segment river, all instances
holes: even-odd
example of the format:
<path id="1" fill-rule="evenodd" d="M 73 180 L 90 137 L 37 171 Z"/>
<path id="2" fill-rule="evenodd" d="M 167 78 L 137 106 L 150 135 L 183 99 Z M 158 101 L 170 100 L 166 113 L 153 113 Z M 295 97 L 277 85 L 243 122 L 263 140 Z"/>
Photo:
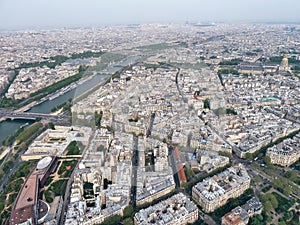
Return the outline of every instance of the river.
<path id="1" fill-rule="evenodd" d="M 52 108 L 53 108 L 66 102 L 70 99 L 72 99 L 79 96 L 92 88 L 96 85 L 104 81 L 111 75 L 105 74 L 101 75 L 95 75 L 92 79 L 88 80 L 76 88 L 69 91 L 64 94 L 61 95 L 54 99 L 50 100 L 48 100 L 40 104 L 35 106 L 29 110 L 28 111 L 28 112 L 39 113 L 43 113 L 47 114 L 51 113 Z"/>
<path id="2" fill-rule="evenodd" d="M 11 134 L 12 134 L 18 130 L 21 126 L 27 124 L 25 123 L 32 124 L 33 122 L 34 121 L 22 120 L 16 120 L 12 121 L 9 120 L 2 122 L 0 124 L 0 147 L 2 144 L 3 140 Z"/>
<path id="3" fill-rule="evenodd" d="M 110 76 L 114 73 L 119 70 L 123 67 L 136 62 L 141 59 L 141 56 L 128 56 L 124 61 L 119 62 L 117 66 L 115 65 L 108 66 L 103 74 L 99 74 L 94 76 L 89 80 L 86 81 L 75 88 L 61 95 L 54 99 L 46 101 L 40 104 L 35 106 L 27 112 L 43 113 L 47 113 L 45 114 L 51 113 L 51 109 L 66 102 L 70 99 L 77 97 L 104 81 Z M 27 122 L 32 123 L 32 121 L 18 120 L 12 121 L 8 120 L 0 123 L 0 147 L 4 139 L 18 130 L 21 126 Z"/>

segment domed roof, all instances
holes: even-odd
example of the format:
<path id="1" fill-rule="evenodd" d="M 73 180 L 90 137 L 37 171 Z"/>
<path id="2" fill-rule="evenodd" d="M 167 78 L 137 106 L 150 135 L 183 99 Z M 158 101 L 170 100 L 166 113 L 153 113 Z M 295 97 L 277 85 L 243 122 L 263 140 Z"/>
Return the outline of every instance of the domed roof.
<path id="1" fill-rule="evenodd" d="M 43 158 L 38 162 L 36 169 L 37 168 L 39 170 L 45 169 L 45 168 L 49 166 L 52 160 L 52 157 L 48 156 Z"/>

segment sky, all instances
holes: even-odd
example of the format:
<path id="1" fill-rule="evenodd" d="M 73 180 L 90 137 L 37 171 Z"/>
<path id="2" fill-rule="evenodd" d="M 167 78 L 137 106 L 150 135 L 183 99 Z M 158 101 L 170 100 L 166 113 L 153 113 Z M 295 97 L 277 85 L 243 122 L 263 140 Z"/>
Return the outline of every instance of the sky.
<path id="1" fill-rule="evenodd" d="M 122 24 L 152 23 L 155 22 L 206 22 L 300 22 L 300 0 L 0 0 L 0 28 L 22 28 L 45 27 L 91 26 Z"/>

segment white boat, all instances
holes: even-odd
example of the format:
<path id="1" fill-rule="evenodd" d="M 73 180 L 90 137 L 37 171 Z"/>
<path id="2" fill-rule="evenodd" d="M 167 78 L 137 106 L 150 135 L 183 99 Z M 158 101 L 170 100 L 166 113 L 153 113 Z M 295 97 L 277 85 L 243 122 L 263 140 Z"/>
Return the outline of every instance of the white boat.
<path id="1" fill-rule="evenodd" d="M 52 100 L 60 96 L 60 93 L 57 93 L 49 97 L 49 100 Z"/>
<path id="2" fill-rule="evenodd" d="M 24 124 L 20 126 L 20 130 L 21 129 L 29 125 L 28 121 L 27 123 Z"/>

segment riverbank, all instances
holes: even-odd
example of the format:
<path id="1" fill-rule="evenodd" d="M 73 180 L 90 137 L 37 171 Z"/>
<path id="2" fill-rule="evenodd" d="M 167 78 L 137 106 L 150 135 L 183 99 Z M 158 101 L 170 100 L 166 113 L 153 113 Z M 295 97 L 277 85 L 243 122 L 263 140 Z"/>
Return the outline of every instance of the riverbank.
<path id="1" fill-rule="evenodd" d="M 62 95 L 63 95 L 72 90 L 76 88 L 80 85 L 81 85 L 85 82 L 91 80 L 95 75 L 91 75 L 93 76 L 85 77 L 84 77 L 78 81 L 76 81 L 64 87 L 59 90 L 44 97 L 38 101 L 35 101 L 16 110 L 18 112 L 23 112 L 28 111 L 34 107 L 43 103 L 49 100 L 50 101 L 51 101 L 57 98 Z"/>
<path id="2" fill-rule="evenodd" d="M 49 95 L 44 96 L 38 100 L 31 103 L 27 105 L 22 107 L 18 110 L 28 111 L 33 108 L 47 101 L 51 101 L 77 88 L 90 80 L 93 80 L 97 76 L 111 76 L 118 70 L 116 64 L 117 63 L 122 64 L 126 66 L 131 61 L 130 56 L 126 57 L 122 55 L 115 53 L 107 53 L 101 57 L 101 63 L 97 64 L 96 66 L 88 67 L 84 69 L 80 69 L 78 73 L 71 77 L 78 76 L 79 74 L 83 75 L 80 78 L 75 80 L 76 81 L 62 87 L 56 87 L 55 91 L 48 94 Z M 54 84 L 42 90 L 44 90 L 52 86 L 57 86 L 58 82 Z M 114 62 L 113 64 L 110 62 Z M 82 94 L 84 93 L 80 93 L 80 95 Z"/>
<path id="3" fill-rule="evenodd" d="M 0 161 L 8 154 L 9 150 L 9 148 L 7 147 L 1 152 L 0 157 Z"/>
<path id="4" fill-rule="evenodd" d="M 3 98 L 0 103 L 0 107 L 9 108 L 20 108 L 30 104 L 33 102 L 35 102 L 39 101 L 49 95 L 61 89 L 66 86 L 79 80 L 83 77 L 84 73 L 85 70 L 80 70 L 77 74 L 66 78 L 55 83 L 31 94 L 30 94 L 29 98 L 23 99 L 17 99 L 19 100 L 8 98 Z"/>
<path id="5" fill-rule="evenodd" d="M 32 124 L 33 122 L 34 121 L 22 120 L 17 120 L 9 121 L 11 120 L 7 120 L 0 123 L 0 146 L 2 146 L 2 142 L 10 136 L 16 133 L 20 128 L 22 126 L 27 123 Z"/>
<path id="6" fill-rule="evenodd" d="M 140 60 L 142 56 L 138 55 L 132 55 L 127 57 L 121 61 L 116 60 L 114 55 L 110 54 L 107 58 L 107 62 L 113 60 L 119 64 L 116 67 L 116 63 L 104 66 L 100 64 L 101 68 L 94 68 L 86 72 L 94 72 L 96 73 L 89 76 L 85 76 L 81 79 L 69 85 L 63 89 L 63 93 L 61 89 L 56 91 L 56 92 L 49 94 L 43 98 L 38 101 L 35 101 L 17 110 L 20 111 L 26 111 L 34 113 L 39 113 L 50 114 L 52 109 L 66 102 L 71 99 L 78 97 L 83 98 L 87 94 L 98 89 L 100 86 L 105 84 L 116 72 L 121 70 L 126 66 L 134 64 Z M 24 124 L 29 121 L 23 120 L 6 121 L 0 122 L 0 147 L 3 141 L 9 136 L 14 133 Z M 107 64 L 104 61 L 103 64 Z"/>

